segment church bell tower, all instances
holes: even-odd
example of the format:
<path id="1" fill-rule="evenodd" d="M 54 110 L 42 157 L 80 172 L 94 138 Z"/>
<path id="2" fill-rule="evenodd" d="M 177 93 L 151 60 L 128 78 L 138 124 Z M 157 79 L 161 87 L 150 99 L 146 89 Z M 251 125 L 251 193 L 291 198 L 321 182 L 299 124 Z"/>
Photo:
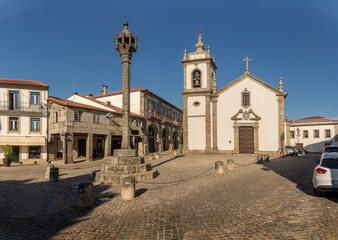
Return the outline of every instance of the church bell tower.
<path id="1" fill-rule="evenodd" d="M 209 45 L 206 52 L 202 39 L 202 35 L 200 31 L 197 44 L 195 46 L 197 51 L 187 54 L 186 49 L 184 52 L 184 56 L 182 61 L 184 70 L 184 81 L 183 102 L 183 136 L 184 152 L 210 152 L 214 145 L 216 144 L 212 142 L 211 122 L 212 112 L 211 101 L 212 103 L 212 95 L 217 91 L 216 80 L 216 72 L 217 68 L 215 63 L 215 59 L 211 57 Z"/>

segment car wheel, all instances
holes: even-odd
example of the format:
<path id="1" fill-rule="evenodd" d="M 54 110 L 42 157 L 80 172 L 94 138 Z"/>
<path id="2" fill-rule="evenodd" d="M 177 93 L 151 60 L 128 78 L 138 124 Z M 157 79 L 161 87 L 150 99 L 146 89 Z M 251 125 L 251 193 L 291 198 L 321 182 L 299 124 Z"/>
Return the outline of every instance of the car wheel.
<path id="1" fill-rule="evenodd" d="M 316 197 L 321 196 L 321 192 L 318 190 L 314 188 L 313 187 L 313 192 L 314 196 L 318 196 Z"/>

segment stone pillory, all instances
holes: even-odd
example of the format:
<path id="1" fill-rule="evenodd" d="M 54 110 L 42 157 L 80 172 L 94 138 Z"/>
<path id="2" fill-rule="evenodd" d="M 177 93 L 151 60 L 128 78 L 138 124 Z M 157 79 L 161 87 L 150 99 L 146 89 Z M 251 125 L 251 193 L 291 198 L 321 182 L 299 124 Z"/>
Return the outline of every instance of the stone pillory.
<path id="1" fill-rule="evenodd" d="M 157 171 L 151 169 L 151 164 L 144 163 L 144 158 L 138 155 L 137 149 L 130 149 L 130 128 L 129 124 L 130 112 L 130 66 L 132 55 L 137 50 L 137 36 L 134 37 L 128 29 L 128 23 L 125 19 L 124 28 L 120 35 L 116 35 L 115 42 L 115 49 L 119 52 L 122 59 L 123 104 L 122 102 L 123 110 L 122 139 L 122 144 L 121 149 L 114 149 L 114 156 L 109 156 L 106 164 L 103 164 L 100 172 L 94 172 L 95 181 L 110 184 L 122 183 L 122 179 L 126 177 L 132 177 L 137 181 L 151 180 L 157 175 Z"/>

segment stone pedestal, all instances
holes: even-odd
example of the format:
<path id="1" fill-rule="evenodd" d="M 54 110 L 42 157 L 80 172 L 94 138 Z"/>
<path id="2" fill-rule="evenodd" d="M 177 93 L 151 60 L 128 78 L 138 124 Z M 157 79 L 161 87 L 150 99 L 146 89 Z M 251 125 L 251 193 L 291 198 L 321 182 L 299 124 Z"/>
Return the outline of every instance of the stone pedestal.
<path id="1" fill-rule="evenodd" d="M 146 181 L 151 180 L 157 176 L 158 174 L 157 170 L 151 170 L 151 164 L 145 163 L 143 157 L 138 156 L 136 149 L 115 149 L 114 152 L 114 156 L 107 157 L 107 163 L 101 165 L 101 171 L 92 173 L 94 174 L 94 179 L 96 182 L 108 184 L 117 184 L 122 183 L 122 179 L 130 176 L 134 177 L 136 181 Z"/>

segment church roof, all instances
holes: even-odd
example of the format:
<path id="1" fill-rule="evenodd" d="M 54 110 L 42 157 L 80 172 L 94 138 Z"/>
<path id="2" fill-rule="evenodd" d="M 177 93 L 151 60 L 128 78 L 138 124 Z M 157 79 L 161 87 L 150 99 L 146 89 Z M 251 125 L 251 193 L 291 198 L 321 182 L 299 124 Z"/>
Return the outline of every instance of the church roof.
<path id="1" fill-rule="evenodd" d="M 259 84 L 273 92 L 279 95 L 286 97 L 287 95 L 287 93 L 280 91 L 277 89 L 268 84 L 267 83 L 252 75 L 248 72 L 247 72 L 235 80 L 231 82 L 216 92 L 216 96 L 218 96 L 222 93 L 226 91 L 240 82 L 247 78 L 247 77 Z"/>

